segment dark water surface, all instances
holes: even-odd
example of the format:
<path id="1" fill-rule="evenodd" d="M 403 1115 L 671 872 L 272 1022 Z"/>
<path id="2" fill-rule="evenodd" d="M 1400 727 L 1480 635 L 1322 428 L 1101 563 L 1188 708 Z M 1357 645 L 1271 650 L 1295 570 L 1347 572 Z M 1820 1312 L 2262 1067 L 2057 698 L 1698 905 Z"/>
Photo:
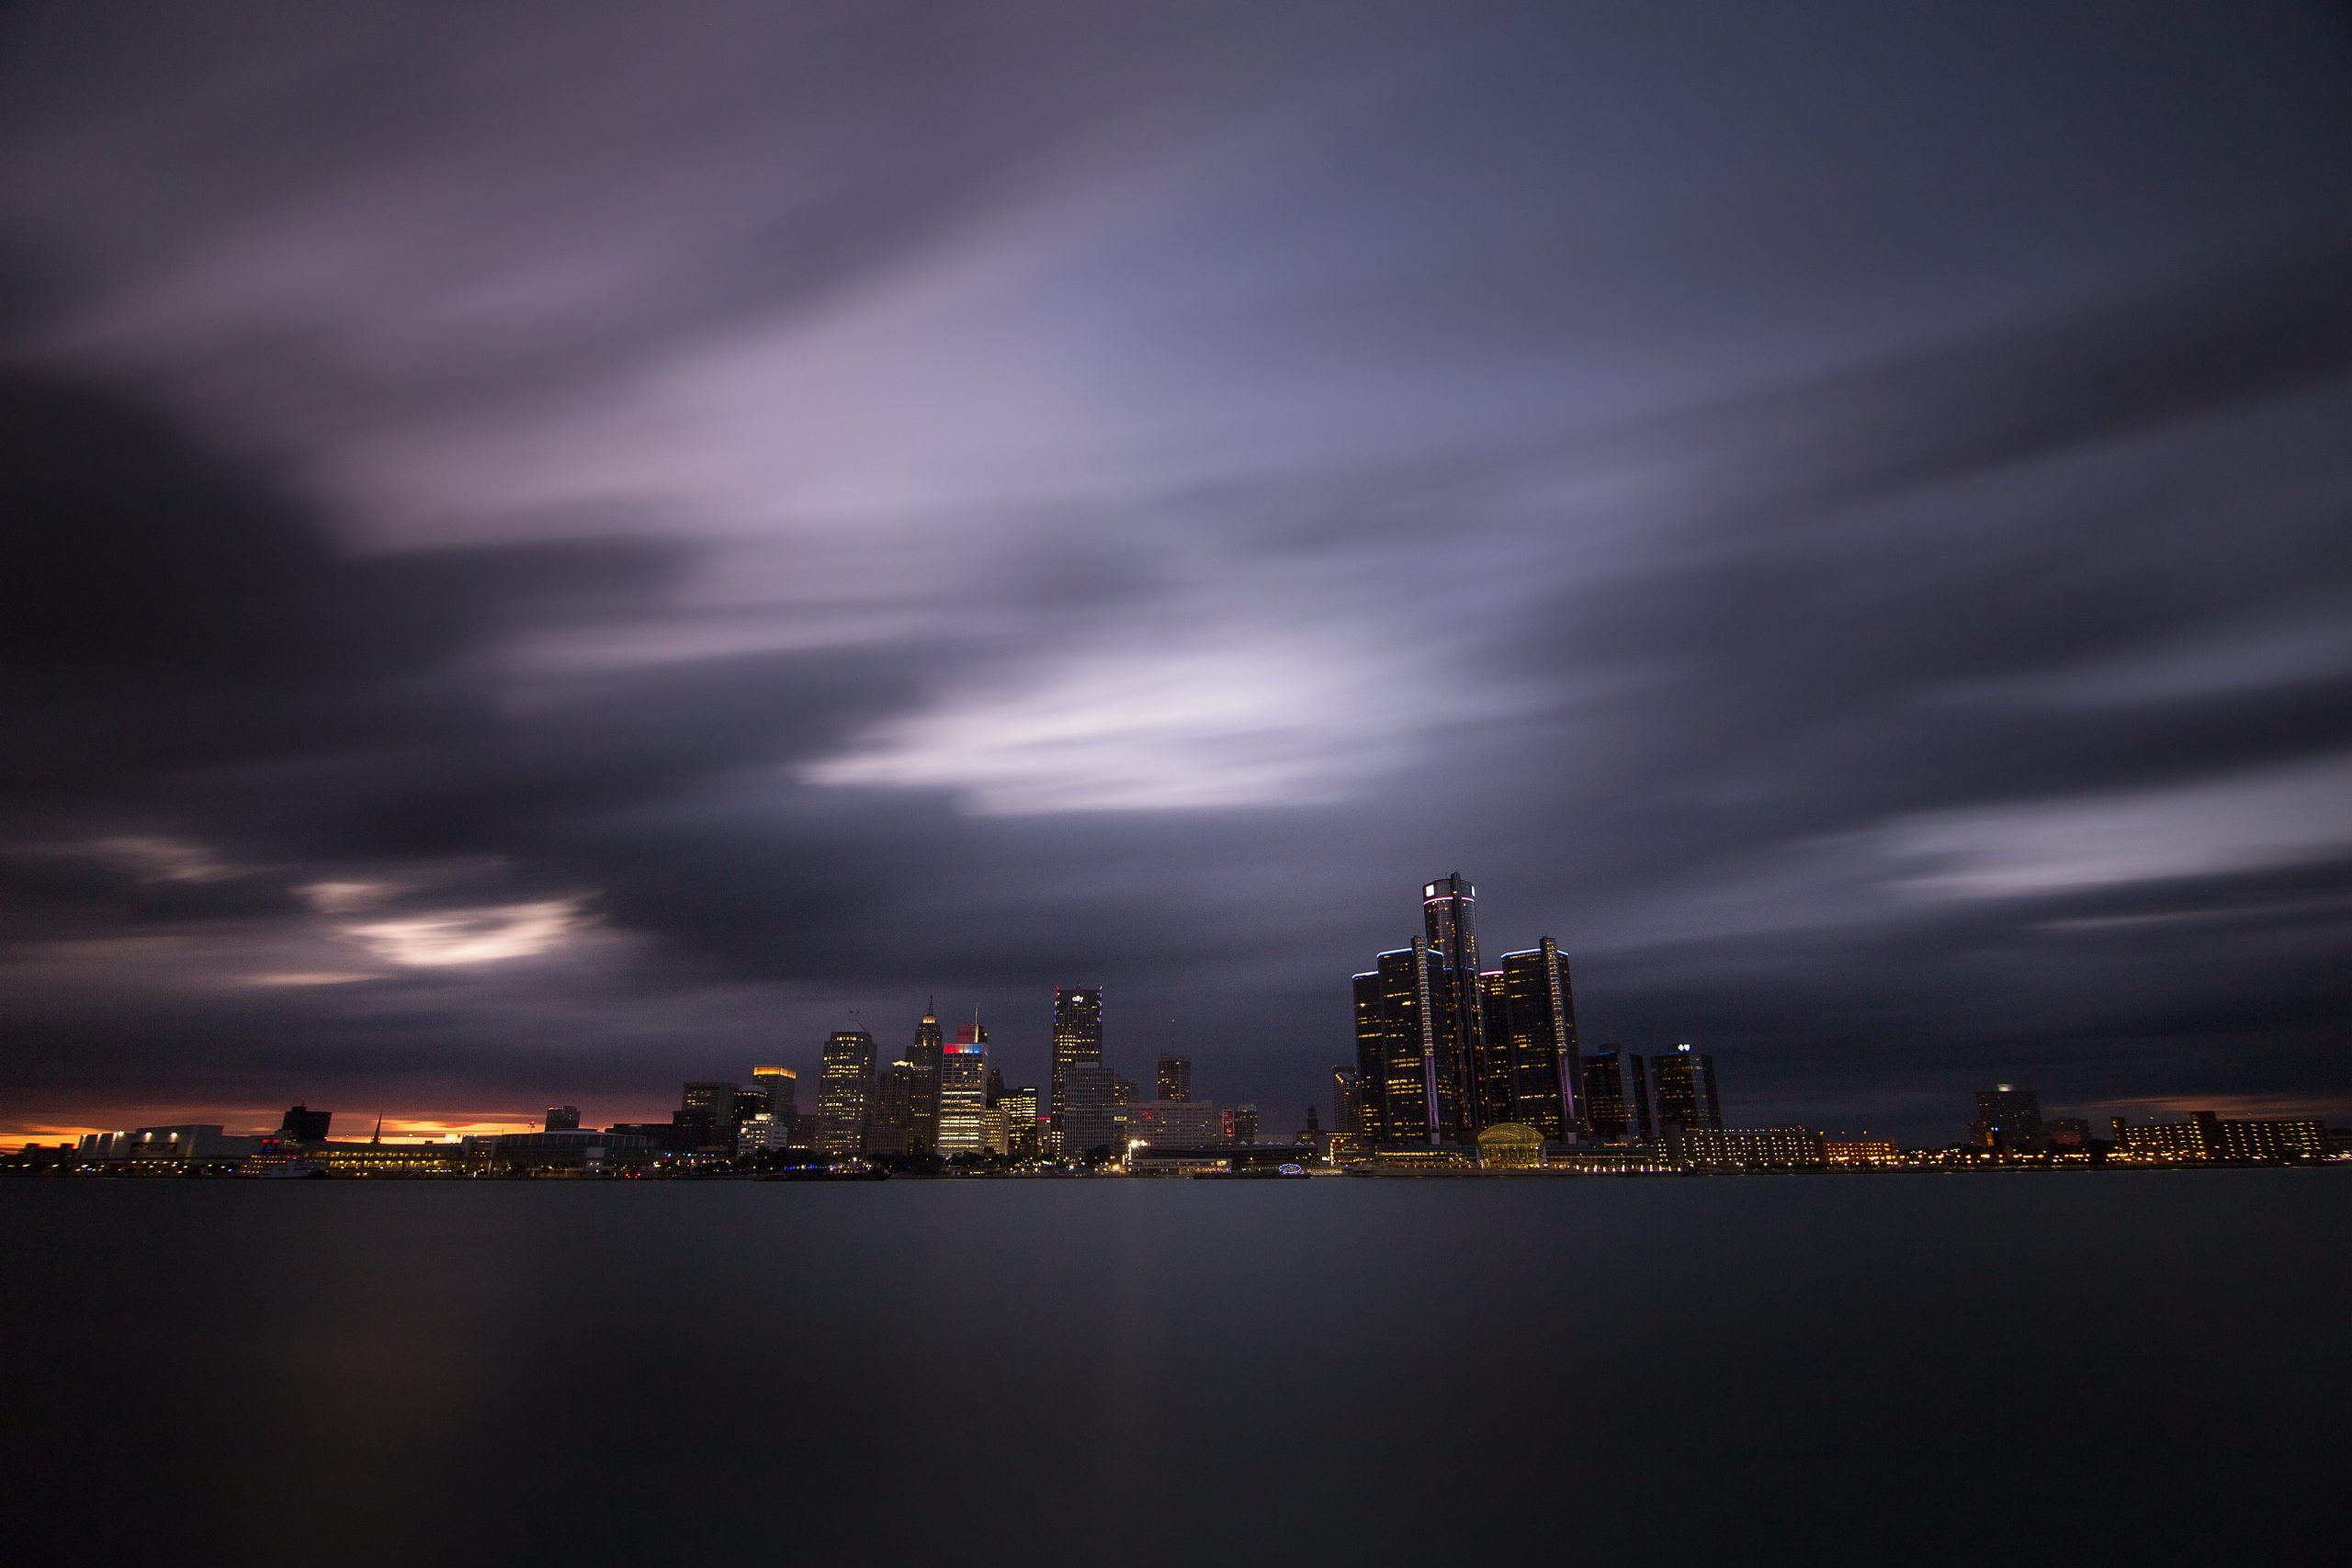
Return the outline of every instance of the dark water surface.
<path id="1" fill-rule="evenodd" d="M 0 1185 L 7 1555 L 62 1535 L 91 1553 L 198 1562 L 244 1556 L 359 1563 L 582 1557 L 628 1562 L 1461 1562 L 1495 1551 L 1531 1562 L 2052 1561 L 2080 1554 L 2315 1562 L 2346 1556 L 2352 1178 L 2338 1170 L 2201 1173 L 1518 1181 L 423 1184 L 9 1180 Z"/>

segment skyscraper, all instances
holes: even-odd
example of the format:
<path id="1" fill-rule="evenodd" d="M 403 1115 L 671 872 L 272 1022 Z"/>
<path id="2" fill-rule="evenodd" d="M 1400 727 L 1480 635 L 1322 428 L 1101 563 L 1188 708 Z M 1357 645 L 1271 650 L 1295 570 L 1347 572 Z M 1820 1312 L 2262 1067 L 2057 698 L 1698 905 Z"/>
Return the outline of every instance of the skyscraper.
<path id="1" fill-rule="evenodd" d="M 1680 1043 L 1672 1052 L 1659 1055 L 1650 1062 L 1659 1135 L 1669 1138 L 1669 1128 L 1721 1130 L 1724 1126 L 1714 1066 L 1711 1055 L 1695 1052 L 1689 1043 Z"/>
<path id="2" fill-rule="evenodd" d="M 1465 1137 L 1479 1128 L 1510 1119 L 1513 1112 L 1507 1059 L 1499 1055 L 1503 1043 L 1498 1030 L 1491 1034 L 1487 1011 L 1487 990 L 1481 978 L 1475 916 L 1476 888 L 1457 871 L 1424 886 L 1424 933 L 1429 948 L 1440 955 L 1448 972 L 1444 979 L 1449 991 L 1450 1056 L 1455 1075 Z"/>
<path id="3" fill-rule="evenodd" d="M 944 1034 L 933 1006 L 927 1001 L 925 1013 L 916 1027 L 913 1043 L 904 1060 L 913 1072 L 910 1115 L 910 1142 L 914 1150 L 935 1152 L 939 1149 L 940 1077 Z"/>
<path id="4" fill-rule="evenodd" d="M 1637 1054 L 1626 1053 L 1623 1056 L 1628 1115 L 1628 1134 L 1635 1142 L 1645 1144 L 1652 1143 L 1655 1135 L 1645 1060 Z"/>
<path id="5" fill-rule="evenodd" d="M 1036 1086 L 1006 1087 L 999 1096 L 998 1106 L 1006 1115 L 1008 1153 L 1016 1157 L 1029 1157 L 1038 1153 L 1040 1097 Z"/>
<path id="6" fill-rule="evenodd" d="M 797 1116 L 797 1075 L 793 1069 L 780 1066 L 758 1066 L 753 1068 L 753 1082 L 755 1089 L 764 1091 L 767 1111 L 787 1122 Z"/>
<path id="7" fill-rule="evenodd" d="M 548 1106 L 544 1113 L 543 1129 L 547 1131 L 577 1131 L 580 1124 L 580 1111 L 576 1106 Z"/>
<path id="8" fill-rule="evenodd" d="M 938 1075 L 938 1104 L 935 1149 L 942 1156 L 985 1153 L 985 1122 L 988 1062 L 985 1046 L 980 1041 L 984 1034 L 976 1025 L 960 1032 L 967 1037 L 944 1046 Z"/>
<path id="9" fill-rule="evenodd" d="M 901 1156 L 915 1152 L 915 1097 L 919 1076 L 910 1063 L 901 1058 L 878 1072 L 862 1141 L 863 1149 L 871 1154 Z"/>
<path id="10" fill-rule="evenodd" d="M 754 1091 L 760 1097 L 762 1108 L 773 1120 L 771 1134 L 784 1140 L 775 1146 L 786 1146 L 795 1141 L 807 1142 L 800 1125 L 797 1103 L 797 1074 L 790 1068 L 779 1066 L 755 1066 L 752 1074 Z"/>
<path id="11" fill-rule="evenodd" d="M 1333 1089 L 1333 1132 L 1352 1135 L 1363 1131 L 1362 1103 L 1357 1068 L 1336 1065 L 1331 1071 Z"/>
<path id="12" fill-rule="evenodd" d="M 1060 1154 L 1067 1159 L 1080 1159 L 1101 1150 L 1118 1156 L 1119 1121 L 1112 1070 L 1098 1060 L 1073 1059 L 1067 1066 L 1053 1115 L 1061 1144 Z"/>
<path id="13" fill-rule="evenodd" d="M 2002 1083 L 1991 1090 L 1977 1092 L 1978 1119 L 1972 1128 L 1972 1142 L 1981 1148 L 1999 1152 L 2040 1152 L 2047 1148 L 2043 1121 L 2037 1091 Z"/>
<path id="14" fill-rule="evenodd" d="M 1582 1121 L 1585 1131 L 1596 1139 L 1610 1142 L 1626 1139 L 1632 1122 L 1621 1068 L 1622 1049 L 1613 1045 L 1583 1057 L 1581 1077 L 1583 1087 Z"/>
<path id="15" fill-rule="evenodd" d="M 1458 871 L 1424 886 L 1425 935 L 1430 948 L 1441 955 L 1448 966 L 1476 975 L 1479 964 L 1475 925 L 1476 889 Z"/>
<path id="16" fill-rule="evenodd" d="M 1051 1132 L 1058 1138 L 1064 1130 L 1065 1092 L 1070 1069 L 1079 1065 L 1101 1063 L 1102 1037 L 1101 991 L 1091 987 L 1056 987 L 1052 1027 L 1048 1114 Z M 1062 1152 L 1082 1154 L 1089 1145 L 1069 1146 L 1064 1139 Z"/>
<path id="17" fill-rule="evenodd" d="M 680 1141 L 691 1147 L 724 1147 L 731 1152 L 735 1142 L 735 1128 L 739 1114 L 739 1086 L 733 1083 L 706 1080 L 687 1082 L 684 1087 L 681 1107 L 673 1116 L 673 1125 L 680 1130 Z"/>
<path id="18" fill-rule="evenodd" d="M 1537 950 L 1504 954 L 1500 983 L 1506 1014 L 1511 1111 L 1504 1119 L 1532 1126 L 1551 1139 L 1572 1139 L 1579 1130 L 1582 1111 L 1578 1100 L 1582 1075 L 1567 961 L 1553 938 L 1544 937 Z"/>
<path id="19" fill-rule="evenodd" d="M 1473 1132 L 1514 1120 L 1517 1103 L 1506 973 L 1499 970 L 1478 973 L 1475 978 L 1479 1001 L 1478 1035 L 1470 1062 L 1471 1109 L 1470 1120 Z"/>
<path id="20" fill-rule="evenodd" d="M 1374 1143 L 1432 1145 L 1465 1137 L 1451 969 L 1423 936 L 1415 938 L 1410 947 L 1377 955 L 1375 970 L 1353 976 L 1362 1130 Z"/>
<path id="21" fill-rule="evenodd" d="M 874 1082 L 875 1053 L 872 1036 L 864 1031 L 842 1031 L 830 1034 L 821 1052 L 816 1148 L 827 1154 L 853 1154 L 862 1147 Z"/>
<path id="22" fill-rule="evenodd" d="M 1192 1064 L 1187 1056 L 1164 1053 L 1157 1060 L 1155 1080 L 1155 1100 L 1164 1102 L 1185 1102 L 1191 1100 Z"/>

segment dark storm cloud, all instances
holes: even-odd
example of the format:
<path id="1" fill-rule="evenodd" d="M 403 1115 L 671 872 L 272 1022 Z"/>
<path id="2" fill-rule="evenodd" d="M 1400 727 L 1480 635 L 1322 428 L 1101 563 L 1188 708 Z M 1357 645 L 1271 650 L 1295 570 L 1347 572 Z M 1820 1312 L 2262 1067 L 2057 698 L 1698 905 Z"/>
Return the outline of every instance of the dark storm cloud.
<path id="1" fill-rule="evenodd" d="M 571 1097 L 650 1112 L 671 1079 L 796 1059 L 854 1006 L 889 1041 L 925 992 L 985 1007 L 1013 1077 L 1041 1069 L 1045 988 L 1079 978 L 1113 987 L 1114 1058 L 1189 1047 L 1211 1093 L 1263 1100 L 1280 1125 L 1350 1051 L 1343 976 L 1411 931 L 1415 881 L 1458 863 L 1486 887 L 1490 947 L 1564 937 L 1595 1041 L 1703 1040 L 1724 1060 L 1737 1113 L 1939 1130 L 1979 1076 L 2035 1073 L 2064 1106 L 2201 1092 L 2342 1102 L 2352 713 L 2346 80 L 2318 20 L 2292 7 L 2158 6 L 2127 37 L 2087 9 L 1996 6 L 1943 17 L 1664 6 L 1637 23 L 1549 7 L 564 7 L 516 3 L 433 17 L 411 6 L 27 7 L 0 55 L 0 955 L 12 994 L 0 1088 L 19 1120 L 115 1100 L 236 1106 L 329 1090 L 478 1111 Z"/>

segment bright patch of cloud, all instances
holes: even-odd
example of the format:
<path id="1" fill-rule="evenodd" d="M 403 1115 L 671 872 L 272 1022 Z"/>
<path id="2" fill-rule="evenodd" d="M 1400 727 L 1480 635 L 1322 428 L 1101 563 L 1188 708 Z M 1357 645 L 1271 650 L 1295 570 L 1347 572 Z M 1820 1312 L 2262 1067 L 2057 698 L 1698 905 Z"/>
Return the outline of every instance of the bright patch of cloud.
<path id="1" fill-rule="evenodd" d="M 802 776 L 827 786 L 941 787 L 959 792 L 972 810 L 988 815 L 1312 804 L 1341 798 L 1370 774 L 1384 773 L 1402 761 L 1402 740 L 1347 660 L 1293 648 L 1253 648 L 1102 660 L 1068 671 L 1024 690 L 988 694 L 876 728 L 856 750 L 808 766 Z"/>
<path id="2" fill-rule="evenodd" d="M 2183 788 L 1926 816 L 1894 824 L 1883 836 L 1886 850 L 1898 859 L 1933 866 L 1895 884 L 1901 889 L 1948 897 L 1992 897 L 2054 893 L 2075 888 L 2281 867 L 2352 849 L 2352 756 L 2245 775 Z"/>
<path id="3" fill-rule="evenodd" d="M 242 985 L 261 987 L 298 987 L 339 985 L 363 981 L 378 977 L 368 973 L 333 971 L 297 971 L 252 974 L 243 977 Z"/>
<path id="4" fill-rule="evenodd" d="M 399 889 L 390 883 L 357 880 L 322 881 L 297 889 L 315 910 L 325 914 L 345 913 L 378 906 Z"/>
<path id="5" fill-rule="evenodd" d="M 472 910 L 419 914 L 342 927 L 343 932 L 384 960 L 407 966 L 439 966 L 474 964 L 535 955 L 558 948 L 587 923 L 580 912 L 580 900 L 566 898 Z"/>
<path id="6" fill-rule="evenodd" d="M 200 845 L 185 840 L 159 836 L 130 835 L 107 837 L 96 840 L 91 847 L 103 859 L 147 883 L 173 882 L 203 883 L 236 876 L 240 872 Z"/>

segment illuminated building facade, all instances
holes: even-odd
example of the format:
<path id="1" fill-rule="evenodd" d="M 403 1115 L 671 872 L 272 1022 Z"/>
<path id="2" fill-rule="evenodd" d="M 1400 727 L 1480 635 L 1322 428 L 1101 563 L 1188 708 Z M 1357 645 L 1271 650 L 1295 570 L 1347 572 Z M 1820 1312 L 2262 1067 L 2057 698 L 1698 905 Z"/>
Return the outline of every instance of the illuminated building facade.
<path id="1" fill-rule="evenodd" d="M 1456 1050 L 1453 976 L 1443 958 L 1420 936 L 1409 947 L 1377 955 L 1375 969 L 1352 977 L 1363 1136 L 1379 1145 L 1458 1142 L 1466 1134 L 1462 1067 Z"/>
<path id="2" fill-rule="evenodd" d="M 1548 1140 L 1571 1141 L 1582 1134 L 1583 1080 L 1567 962 L 1555 940 L 1545 937 L 1536 949 L 1505 954 L 1495 971 L 1479 972 L 1475 887 L 1458 872 L 1423 885 L 1424 932 L 1410 948 L 1380 954 L 1374 970 L 1353 977 L 1358 1053 L 1352 1087 L 1335 1073 L 1335 1105 L 1341 1132 L 1355 1131 L 1379 1145 L 1464 1142 L 1487 1126 L 1531 1125 Z"/>
<path id="3" fill-rule="evenodd" d="M 2133 1124 L 2120 1116 L 2111 1120 L 2114 1155 L 2126 1158 L 2165 1161 L 2199 1161 L 2209 1158 L 2209 1139 L 2205 1129 L 2195 1121 Z"/>
<path id="4" fill-rule="evenodd" d="M 1721 1130 L 1723 1122 L 1715 1068 L 1711 1055 L 1696 1052 L 1689 1043 L 1679 1044 L 1673 1052 L 1661 1054 L 1649 1061 L 1650 1081 L 1659 1137 L 1669 1137 L 1669 1128 L 1690 1130 Z"/>
<path id="5" fill-rule="evenodd" d="M 1476 1139 L 1479 1167 L 1487 1169 L 1537 1169 L 1543 1168 L 1545 1136 L 1539 1129 L 1521 1123 L 1503 1122 L 1480 1131 Z"/>
<path id="6" fill-rule="evenodd" d="M 1461 1081 L 1455 1090 L 1460 1105 L 1461 1135 L 1510 1118 L 1510 1069 L 1498 1022 L 1490 1035 L 1486 1002 L 1487 994 L 1480 972 L 1476 918 L 1476 888 L 1457 871 L 1423 886 L 1424 938 L 1428 948 L 1441 958 L 1449 996 L 1445 1014 L 1451 1038 L 1446 1054 Z"/>
<path id="7" fill-rule="evenodd" d="M 2221 1161 L 2253 1162 L 2299 1162 L 2329 1158 L 2330 1147 L 2325 1124 L 2316 1120 L 2225 1120 L 2210 1111 L 2197 1111 L 2187 1122 L 2132 1123 L 2119 1116 L 2110 1122 L 2114 1136 L 2112 1157 L 2137 1162 L 2173 1163 Z"/>
<path id="8" fill-rule="evenodd" d="M 863 1031 L 841 1031 L 830 1034 L 820 1057 L 816 1147 L 820 1152 L 837 1155 L 854 1154 L 862 1148 L 874 1086 L 875 1051 L 871 1035 Z"/>
<path id="9" fill-rule="evenodd" d="M 1891 1139 L 1857 1138 L 1832 1138 L 1824 1140 L 1824 1158 L 1826 1165 L 1835 1168 L 1894 1167 L 1903 1163 L 1899 1148 Z"/>
<path id="10" fill-rule="evenodd" d="M 1552 1141 L 1573 1140 L 1581 1128 L 1581 1059 L 1579 1055 L 1568 964 L 1554 939 L 1545 937 L 1537 950 L 1504 954 L 1499 987 L 1505 1006 L 1510 1114 L 1496 1117 L 1491 1124 L 1512 1122 L 1534 1127 Z"/>
<path id="11" fill-rule="evenodd" d="M 1155 1076 L 1155 1099 L 1161 1102 L 1184 1102 L 1191 1100 L 1192 1064 L 1189 1058 L 1182 1055 L 1163 1054 L 1157 1059 Z"/>
<path id="12" fill-rule="evenodd" d="M 1253 1103 L 1244 1102 L 1232 1106 L 1227 1117 L 1233 1143 L 1241 1145 L 1254 1145 L 1260 1141 L 1261 1121 L 1259 1110 Z"/>
<path id="13" fill-rule="evenodd" d="M 1049 1134 L 1059 1152 L 1083 1153 L 1089 1145 L 1069 1145 L 1063 1134 L 1069 1074 L 1076 1066 L 1101 1064 L 1102 1044 L 1102 993 L 1098 987 L 1056 987 L 1051 1036 Z"/>
<path id="14" fill-rule="evenodd" d="M 984 1044 L 973 1039 L 944 1044 L 938 1074 L 937 1151 L 942 1156 L 988 1153 L 985 1127 L 988 1060 Z"/>
<path id="15" fill-rule="evenodd" d="M 1471 1125 L 1474 1130 L 1510 1123 L 1515 1100 L 1510 1019 L 1505 974 L 1498 969 L 1474 976 L 1478 999 L 1478 1041 L 1469 1060 Z"/>
<path id="16" fill-rule="evenodd" d="M 1821 1134 L 1802 1127 L 1785 1126 L 1759 1129 L 1733 1129 L 1677 1124 L 1668 1134 L 1668 1149 L 1686 1165 L 1696 1168 L 1754 1170 L 1819 1168 L 1826 1163 L 1826 1141 Z"/>
<path id="17" fill-rule="evenodd" d="M 738 1122 L 736 1145 L 739 1154 L 784 1150 L 791 1143 L 789 1120 L 763 1110 Z"/>
<path id="18" fill-rule="evenodd" d="M 2211 1144 L 2215 1152 L 2213 1157 L 2225 1160 L 2261 1161 L 2324 1160 L 2330 1156 L 2330 1144 L 2326 1126 L 2318 1120 L 2215 1120 Z"/>
<path id="19" fill-rule="evenodd" d="M 300 1163 L 338 1177 L 388 1178 L 446 1177 L 464 1175 L 469 1164 L 462 1143 L 377 1144 L 328 1144 L 304 1152 Z M 511 1138 L 565 1137 L 563 1133 L 505 1134 Z M 584 1135 L 601 1145 L 611 1142 L 604 1134 L 592 1133 Z M 574 1128 L 570 1136 L 583 1136 Z"/>
<path id="20" fill-rule="evenodd" d="M 758 1066 L 753 1068 L 753 1088 L 763 1094 L 765 1111 L 789 1125 L 797 1119 L 797 1075 L 793 1069 L 781 1066 Z"/>
<path id="21" fill-rule="evenodd" d="M 1017 1158 L 1035 1156 L 1040 1150 L 1039 1128 L 1040 1093 L 1036 1086 L 1023 1085 L 1005 1089 L 1000 1093 L 996 1109 L 1002 1112 L 1005 1120 L 1006 1154 Z"/>

